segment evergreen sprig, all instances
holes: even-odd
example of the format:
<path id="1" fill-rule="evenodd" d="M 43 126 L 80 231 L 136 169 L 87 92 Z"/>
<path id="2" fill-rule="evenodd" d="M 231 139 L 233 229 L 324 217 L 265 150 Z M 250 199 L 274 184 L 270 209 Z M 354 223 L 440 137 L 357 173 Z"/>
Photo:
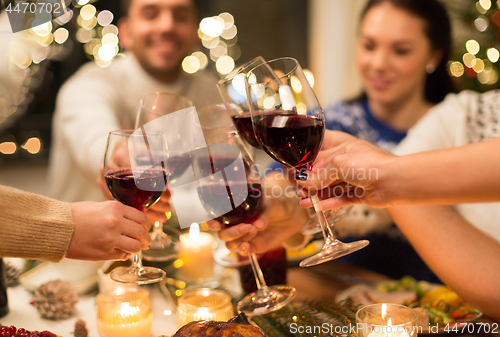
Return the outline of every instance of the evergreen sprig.
<path id="1" fill-rule="evenodd" d="M 355 325 L 355 314 L 358 307 L 348 300 L 337 303 L 322 301 L 309 301 L 298 305 L 296 304 L 289 305 L 278 311 L 265 315 L 252 317 L 252 321 L 262 329 L 266 333 L 268 337 L 278 337 L 327 336 L 337 335 L 352 336 L 352 330 L 348 328 Z M 336 334 L 342 330 L 339 329 L 347 325 L 347 334 Z M 295 323 L 292 327 L 291 323 Z"/>

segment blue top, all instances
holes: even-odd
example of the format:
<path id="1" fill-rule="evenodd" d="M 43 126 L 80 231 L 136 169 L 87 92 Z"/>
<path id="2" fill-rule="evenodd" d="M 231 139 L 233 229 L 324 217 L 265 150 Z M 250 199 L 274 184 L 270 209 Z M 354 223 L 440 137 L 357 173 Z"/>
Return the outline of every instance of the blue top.
<path id="1" fill-rule="evenodd" d="M 367 247 L 339 259 L 341 261 L 356 265 L 379 272 L 396 279 L 409 274 L 418 280 L 425 280 L 431 282 L 441 282 L 421 259 L 396 226 L 393 224 L 384 231 L 369 234 L 364 237 L 346 237 L 341 240 L 347 242 L 363 239 L 367 239 L 371 242 Z M 374 117 L 369 108 L 367 98 L 359 100 L 338 103 L 331 107 L 324 110 L 326 129 L 346 132 L 360 139 L 368 141 L 390 152 L 407 134 L 393 128 Z M 271 167 L 276 170 L 282 167 L 276 161 Z"/>

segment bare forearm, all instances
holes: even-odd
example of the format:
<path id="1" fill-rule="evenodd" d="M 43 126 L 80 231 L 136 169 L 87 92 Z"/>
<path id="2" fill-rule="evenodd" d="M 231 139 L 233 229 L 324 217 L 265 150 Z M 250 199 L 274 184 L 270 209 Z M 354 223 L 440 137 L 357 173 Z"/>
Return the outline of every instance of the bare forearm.
<path id="1" fill-rule="evenodd" d="M 395 157 L 388 161 L 381 175 L 381 187 L 388 192 L 388 199 L 393 200 L 395 204 L 448 204 L 478 202 L 487 202 L 500 200 L 500 138 L 477 143 L 462 147 L 422 153 L 399 157 Z"/>
<path id="2" fill-rule="evenodd" d="M 392 218 L 409 241 L 422 258 L 440 279 L 454 290 L 463 298 L 494 319 L 500 319 L 500 309 L 497 304 L 500 300 L 500 247 L 500 243 L 472 226 L 453 210 L 446 206 L 399 206 L 387 209 Z"/>

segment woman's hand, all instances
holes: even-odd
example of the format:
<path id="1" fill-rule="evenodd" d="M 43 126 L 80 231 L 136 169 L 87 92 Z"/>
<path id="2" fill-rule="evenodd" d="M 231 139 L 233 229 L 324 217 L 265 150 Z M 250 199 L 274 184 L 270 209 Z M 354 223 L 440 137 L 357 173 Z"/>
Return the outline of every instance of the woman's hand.
<path id="1" fill-rule="evenodd" d="M 131 207 L 122 204 L 116 201 L 108 201 L 104 202 L 80 202 L 71 204 L 71 208 L 75 225 L 74 232 L 67 251 L 66 258 L 98 261 L 111 260 L 125 260 L 132 254 L 136 254 L 142 249 L 148 249 L 150 242 L 150 236 L 148 232 L 151 226 L 145 214 Z"/>

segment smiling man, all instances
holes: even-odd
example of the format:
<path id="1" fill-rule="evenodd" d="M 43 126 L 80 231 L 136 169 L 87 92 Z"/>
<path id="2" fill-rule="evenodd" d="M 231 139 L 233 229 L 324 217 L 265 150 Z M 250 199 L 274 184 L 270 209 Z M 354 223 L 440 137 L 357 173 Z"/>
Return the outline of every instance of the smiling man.
<path id="1" fill-rule="evenodd" d="M 133 129 L 141 97 L 154 92 L 180 93 L 190 99 L 198 109 L 206 105 L 219 103 L 221 97 L 216 90 L 216 77 L 204 70 L 191 76 L 183 72 L 181 66 L 183 59 L 197 49 L 201 43 L 197 35 L 198 21 L 197 9 L 194 0 L 129 0 L 123 2 L 126 15 L 118 23 L 120 41 L 125 49 L 125 56 L 116 58 L 110 66 L 104 69 L 91 62 L 84 65 L 64 84 L 58 95 L 53 123 L 53 139 L 49 169 L 49 194 L 56 199 L 71 202 L 86 200 L 103 200 L 104 196 L 97 182 L 103 160 L 107 136 L 110 131 L 120 129 Z M 154 206 L 158 208 L 158 214 L 164 214 L 165 209 L 160 203 Z"/>

